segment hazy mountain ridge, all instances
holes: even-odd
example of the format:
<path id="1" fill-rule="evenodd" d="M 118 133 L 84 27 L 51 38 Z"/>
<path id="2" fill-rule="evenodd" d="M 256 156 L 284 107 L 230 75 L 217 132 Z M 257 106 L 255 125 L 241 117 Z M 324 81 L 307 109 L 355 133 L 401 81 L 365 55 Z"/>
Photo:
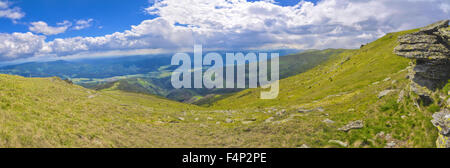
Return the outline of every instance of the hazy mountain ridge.
<path id="1" fill-rule="evenodd" d="M 18 75 L 28 77 L 50 77 L 57 76 L 65 79 L 80 78 L 108 78 L 118 76 L 141 74 L 157 71 L 162 65 L 170 65 L 170 56 L 161 55 L 159 56 L 140 56 L 116 58 L 101 58 L 93 59 L 71 60 L 62 60 L 46 62 L 32 62 L 15 65 L 11 65 L 0 67 L 0 73 L 7 74 Z"/>
<path id="2" fill-rule="evenodd" d="M 130 78 L 98 85 L 92 88 L 98 90 L 107 89 L 118 90 L 141 93 L 153 94 L 165 97 L 174 100 L 187 103 L 192 103 L 202 105 L 208 105 L 233 93 L 244 90 L 245 89 L 174 89 L 171 84 L 171 76 L 168 76 L 160 78 L 142 77 Z M 328 49 L 326 50 L 313 50 L 307 51 L 297 54 L 293 54 L 280 57 L 280 79 L 282 79 L 298 74 L 302 73 L 326 61 L 331 55 L 340 53 L 346 50 L 338 49 Z M 248 77 L 246 81 L 248 82 Z"/>

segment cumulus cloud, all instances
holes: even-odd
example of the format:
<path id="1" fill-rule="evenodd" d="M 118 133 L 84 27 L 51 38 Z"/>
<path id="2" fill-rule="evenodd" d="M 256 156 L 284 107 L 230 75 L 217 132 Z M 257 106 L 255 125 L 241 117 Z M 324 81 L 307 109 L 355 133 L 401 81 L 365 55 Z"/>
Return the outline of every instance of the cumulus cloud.
<path id="1" fill-rule="evenodd" d="M 80 30 L 91 27 L 92 26 L 92 22 L 95 20 L 91 19 L 88 19 L 86 20 L 80 20 L 76 21 L 75 25 L 76 23 L 76 25 L 72 28 L 76 30 Z"/>
<path id="2" fill-rule="evenodd" d="M 49 35 L 53 35 L 60 34 L 65 32 L 70 28 L 74 30 L 80 30 L 91 27 L 92 25 L 93 19 L 89 19 L 85 20 L 77 20 L 73 25 L 72 22 L 66 20 L 62 22 L 55 24 L 58 26 L 50 26 L 45 22 L 41 21 L 35 22 L 31 22 L 30 24 L 29 30 L 32 32 L 39 34 Z"/>
<path id="3" fill-rule="evenodd" d="M 168 23 L 166 20 L 159 18 L 156 19 L 143 21 L 140 25 L 134 26 L 131 29 L 124 32 L 117 32 L 109 35 L 97 37 L 76 37 L 63 39 L 59 38 L 47 43 L 52 52 L 57 53 L 60 55 L 70 55 L 79 52 L 92 51 L 121 50 L 144 49 L 175 49 L 193 44 L 192 33 L 190 29 L 183 27 L 178 27 Z"/>
<path id="4" fill-rule="evenodd" d="M 54 35 L 58 34 L 63 33 L 71 26 L 71 23 L 69 21 L 65 21 L 56 25 L 58 25 L 57 27 L 49 26 L 46 22 L 40 21 L 36 22 L 29 23 L 32 25 L 29 28 L 29 30 L 35 33 L 47 35 Z"/>
<path id="5" fill-rule="evenodd" d="M 14 21 L 23 18 L 25 15 L 25 13 L 21 11 L 21 9 L 17 7 L 11 7 L 11 3 L 10 3 L 7 1 L 0 1 L 0 18 L 6 18 L 10 19 Z"/>
<path id="6" fill-rule="evenodd" d="M 161 49 L 175 51 L 182 49 L 191 48 L 195 44 L 203 44 L 205 49 L 211 48 L 230 49 L 292 48 L 303 49 L 344 48 L 354 48 L 378 38 L 387 33 L 420 27 L 442 19 L 448 19 L 449 0 L 322 0 L 315 4 L 307 1 L 302 1 L 293 6 L 282 6 L 270 0 L 251 2 L 244 0 L 157 0 L 145 10 L 150 14 L 158 17 L 154 19 L 146 20 L 128 30 L 98 37 L 86 37 L 60 38 L 49 41 L 37 46 L 42 48 L 35 50 L 38 55 L 72 56 L 81 53 L 86 56 L 90 53 L 107 53 L 113 51 L 120 51 L 124 54 L 127 50 L 134 51 L 144 49 Z M 75 26 L 90 25 L 92 21 L 85 20 L 75 23 Z M 0 35 L 0 47 L 3 39 Z M 36 39 L 42 39 L 38 35 Z"/>
<path id="7" fill-rule="evenodd" d="M 0 34 L 0 61 L 11 60 L 22 58 L 30 57 L 34 56 L 38 53 L 45 48 L 45 37 L 32 34 L 33 33 L 27 32 L 29 33 L 20 33 L 4 34 Z"/>
<path id="8" fill-rule="evenodd" d="M 171 23 L 186 25 L 199 34 L 206 35 L 214 34 L 216 36 L 207 36 L 205 43 L 233 47 L 257 47 L 262 45 L 269 46 L 289 46 L 299 48 L 322 48 L 335 47 L 350 48 L 358 46 L 362 43 L 371 41 L 389 32 L 418 27 L 440 19 L 449 18 L 442 6 L 448 5 L 450 2 L 445 0 L 398 0 L 394 1 L 388 0 L 323 0 L 315 4 L 310 2 L 302 1 L 296 5 L 284 7 L 267 1 L 251 2 L 240 0 L 212 0 L 208 1 L 200 0 L 189 0 L 180 2 L 176 0 L 164 0 L 156 1 L 154 5 L 146 9 L 150 14 L 157 15 Z"/>

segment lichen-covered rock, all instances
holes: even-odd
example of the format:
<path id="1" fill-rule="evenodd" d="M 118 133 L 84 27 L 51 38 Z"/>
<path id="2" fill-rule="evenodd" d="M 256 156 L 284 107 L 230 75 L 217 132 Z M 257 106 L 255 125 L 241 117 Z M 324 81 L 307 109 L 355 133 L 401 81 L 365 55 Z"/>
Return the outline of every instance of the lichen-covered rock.
<path id="1" fill-rule="evenodd" d="M 338 130 L 342 131 L 347 132 L 353 129 L 360 129 L 364 127 L 364 122 L 362 120 L 359 120 L 351 122 L 343 127 L 338 129 Z"/>
<path id="2" fill-rule="evenodd" d="M 438 38 L 434 35 L 427 35 L 423 34 L 423 35 L 412 33 L 414 34 L 409 34 L 402 36 L 399 37 L 398 41 L 402 44 L 414 44 L 421 43 L 434 44 L 438 43 Z"/>
<path id="3" fill-rule="evenodd" d="M 424 63 L 425 64 L 419 64 L 415 66 L 413 70 L 414 70 L 416 76 L 420 76 L 428 79 L 432 79 L 436 80 L 449 78 L 448 77 L 449 74 L 443 73 L 441 72 L 449 71 L 448 69 L 450 68 L 449 64 L 439 64 L 437 63 L 433 65 L 435 66 L 428 66 L 428 65 Z"/>
<path id="4" fill-rule="evenodd" d="M 439 132 L 439 136 L 437 142 L 437 146 L 440 148 L 450 148 L 450 142 L 449 138 L 450 136 L 450 111 L 447 109 L 445 109 L 440 112 L 434 114 L 432 122 L 434 126 L 438 128 Z"/>
<path id="5" fill-rule="evenodd" d="M 450 148 L 450 140 L 449 136 L 444 136 L 441 134 L 440 133 L 437 141 L 436 141 L 438 149 L 439 148 Z"/>
<path id="6" fill-rule="evenodd" d="M 442 55 L 442 57 L 443 59 L 447 57 L 448 57 L 448 55 L 449 51 L 445 45 L 441 44 L 423 43 L 418 43 L 414 44 L 406 44 L 400 45 L 397 49 L 397 51 L 406 52 L 410 51 L 412 52 L 414 51 L 428 53 L 437 53 L 434 55 Z"/>
<path id="7" fill-rule="evenodd" d="M 421 43 L 415 43 L 417 44 L 402 44 L 395 48 L 397 52 L 401 52 L 402 56 L 409 58 L 418 59 L 446 59 L 449 57 L 450 51 L 444 44 Z"/>
<path id="8" fill-rule="evenodd" d="M 450 111 L 447 109 L 445 109 L 440 112 L 436 113 L 433 115 L 433 119 L 432 121 L 433 125 L 440 128 L 439 130 L 441 134 L 446 135 L 450 135 Z"/>
<path id="9" fill-rule="evenodd" d="M 306 144 L 304 144 L 299 147 L 301 148 L 306 148 L 304 149 L 309 148 L 311 148 Z"/>
<path id="10" fill-rule="evenodd" d="M 335 122 L 329 119 L 326 119 L 322 121 L 323 123 L 330 124 L 334 124 Z"/>
<path id="11" fill-rule="evenodd" d="M 348 143 L 338 140 L 330 140 L 329 143 L 341 145 L 340 146 L 347 148 L 345 147 L 348 147 Z"/>
<path id="12" fill-rule="evenodd" d="M 437 22 L 433 24 L 427 26 L 421 29 L 420 32 L 428 33 L 432 33 L 436 32 L 440 29 L 443 28 L 447 28 L 449 24 L 449 20 L 444 20 Z"/>
<path id="13" fill-rule="evenodd" d="M 390 94 L 390 93 L 396 91 L 394 90 L 385 90 L 381 92 L 380 92 L 377 97 L 380 99 Z"/>
<path id="14" fill-rule="evenodd" d="M 448 28 L 443 28 L 439 29 L 439 33 L 441 37 L 442 36 L 446 38 L 446 39 L 450 39 L 450 27 L 446 27 Z"/>
<path id="15" fill-rule="evenodd" d="M 413 33 L 402 36 L 399 37 L 398 41 L 400 44 L 393 50 L 397 55 L 416 60 L 416 64 L 414 68 L 415 73 L 412 80 L 421 86 L 424 86 L 433 91 L 442 86 L 447 82 L 450 77 L 450 51 L 448 34 L 449 36 L 449 20 L 444 20 L 423 28 L 418 32 Z"/>
<path id="16" fill-rule="evenodd" d="M 417 50 L 413 51 L 398 51 L 403 53 L 401 54 L 397 54 L 404 57 L 412 59 L 444 59 L 448 56 L 445 54 L 440 52 L 426 51 L 420 51 Z M 402 45 L 401 47 L 397 47 L 396 49 L 403 47 Z"/>

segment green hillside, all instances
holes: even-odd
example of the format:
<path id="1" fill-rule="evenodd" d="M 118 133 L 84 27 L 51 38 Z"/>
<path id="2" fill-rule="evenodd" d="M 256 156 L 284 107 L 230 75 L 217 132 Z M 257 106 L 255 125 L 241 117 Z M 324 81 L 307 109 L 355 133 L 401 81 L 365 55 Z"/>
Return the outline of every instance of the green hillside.
<path id="1" fill-rule="evenodd" d="M 359 50 L 348 50 L 340 54 L 335 54 L 326 62 L 305 73 L 285 79 L 280 81 L 280 94 L 277 100 L 265 100 L 259 99 L 260 89 L 247 90 L 233 96 L 216 104 L 216 108 L 222 105 L 227 106 L 233 102 L 246 101 L 252 105 L 251 107 L 268 107 L 276 105 L 288 106 L 300 103 L 308 103 L 314 101 L 319 100 L 328 96 L 345 92 L 352 91 L 361 90 L 375 82 L 381 81 L 390 76 L 408 67 L 410 60 L 397 56 L 393 53 L 393 49 L 397 44 L 397 37 L 401 34 L 407 34 L 405 32 L 394 34 L 389 34 Z M 248 104 L 241 106 L 236 108 L 248 107 Z"/>
<path id="2" fill-rule="evenodd" d="M 413 103 L 414 95 L 407 95 L 397 103 L 398 98 L 401 91 L 409 92 L 408 88 L 407 70 L 410 60 L 393 54 L 393 50 L 397 43 L 397 36 L 416 31 L 416 30 L 397 33 L 391 33 L 374 42 L 369 44 L 358 50 L 347 51 L 341 54 L 334 55 L 325 63 L 305 73 L 285 79 L 280 81 L 280 96 L 275 100 L 265 100 L 259 99 L 260 89 L 247 90 L 215 103 L 214 108 L 227 109 L 248 109 L 255 108 L 264 111 L 271 109 L 285 109 L 286 113 L 272 116 L 275 118 L 284 119 L 286 130 L 286 134 L 298 136 L 298 140 L 308 142 L 315 147 L 329 145 L 328 140 L 338 140 L 349 143 L 353 147 L 384 147 L 389 140 L 377 138 L 377 134 L 390 134 L 396 142 L 397 147 L 434 147 L 437 132 L 430 122 L 433 111 L 432 108 L 424 107 L 420 112 Z M 348 132 L 338 131 L 337 129 L 352 121 L 364 120 L 364 128 Z M 387 95 L 379 100 L 378 95 L 385 90 L 390 90 Z M 335 121 L 335 124 L 327 124 L 321 121 L 327 120 Z M 300 113 L 297 111 L 306 111 L 313 111 L 309 113 Z"/>
<path id="3" fill-rule="evenodd" d="M 112 91 L 98 92 L 67 83 L 59 78 L 28 78 L 6 75 L 0 75 L 0 128 L 0 147 L 139 147 L 164 146 L 164 142 L 168 145 L 176 145 L 177 137 L 170 140 L 159 141 L 156 139 L 170 137 L 170 127 L 158 127 L 158 123 L 171 122 L 176 120 L 177 115 L 181 115 L 180 111 L 199 110 L 201 108 L 166 100 L 152 96 Z"/>
<path id="4" fill-rule="evenodd" d="M 412 99 L 418 96 L 411 94 L 399 94 L 408 89 L 407 69 L 411 60 L 394 55 L 392 50 L 397 44 L 397 36 L 416 30 L 389 34 L 378 40 L 365 46 L 361 49 L 336 52 L 331 52 L 324 62 L 304 73 L 292 76 L 280 81 L 280 96 L 274 100 L 259 100 L 259 89 L 250 89 L 231 95 L 214 103 L 208 108 L 180 103 L 154 96 L 118 91 L 113 87 L 100 91 L 95 91 L 71 84 L 57 78 L 26 78 L 8 75 L 0 75 L 0 147 L 306 147 L 353 147 L 357 148 L 370 147 L 435 147 L 437 131 L 430 122 L 432 113 L 436 111 L 437 103 L 428 106 L 414 105 Z M 364 123 L 356 122 L 348 127 L 361 128 L 342 131 L 350 122 L 360 120 Z"/>

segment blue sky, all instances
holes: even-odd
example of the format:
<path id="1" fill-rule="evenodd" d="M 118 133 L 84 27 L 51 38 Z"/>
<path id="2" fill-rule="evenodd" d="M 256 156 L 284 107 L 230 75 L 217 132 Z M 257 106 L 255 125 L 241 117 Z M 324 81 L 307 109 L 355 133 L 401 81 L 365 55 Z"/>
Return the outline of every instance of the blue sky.
<path id="1" fill-rule="evenodd" d="M 19 6 L 26 15 L 23 19 L 19 20 L 20 24 L 15 24 L 6 18 L 0 19 L 0 32 L 6 32 L 10 33 L 15 32 L 28 32 L 28 23 L 38 21 L 44 21 L 53 26 L 65 20 L 73 21 L 81 19 L 94 19 L 92 27 L 79 31 L 67 31 L 66 33 L 56 35 L 49 38 L 60 38 L 76 36 L 99 36 L 129 29 L 131 25 L 136 25 L 144 20 L 153 18 L 155 18 L 145 13 L 144 8 L 148 7 L 149 3 L 145 0 L 131 0 L 124 3 L 124 0 L 9 0 L 15 6 Z"/>
<path id="2" fill-rule="evenodd" d="M 387 33 L 420 27 L 444 19 L 450 19 L 450 0 L 317 0 L 306 1 L 294 0 L 172 0 L 59 0 L 0 0 L 0 61 L 10 61 L 28 59 L 36 60 L 50 58 L 59 58 L 140 55 L 186 51 L 192 50 L 193 44 L 200 44 L 207 50 L 260 49 L 287 49 L 356 48 L 363 44 L 379 38 Z"/>
<path id="3" fill-rule="evenodd" d="M 9 0 L 10 3 L 21 8 L 27 15 L 17 23 L 12 22 L 6 18 L 0 18 L 0 32 L 4 33 L 21 32 L 28 32 L 29 22 L 44 21 L 50 26 L 54 26 L 58 23 L 62 22 L 66 20 L 74 22 L 81 19 L 85 20 L 90 19 L 94 20 L 91 27 L 79 31 L 71 30 L 65 32 L 65 33 L 53 35 L 48 37 L 48 41 L 57 38 L 62 38 L 78 36 L 100 36 L 130 29 L 130 25 L 139 25 L 143 20 L 152 19 L 156 17 L 145 12 L 145 9 L 151 4 L 152 0 L 129 0 L 125 2 L 122 0 Z M 298 4 L 301 0 L 276 0 L 277 4 L 284 6 L 290 6 Z M 310 2 L 316 2 L 316 0 L 310 0 Z M 252 2 L 259 0 L 248 0 Z"/>

